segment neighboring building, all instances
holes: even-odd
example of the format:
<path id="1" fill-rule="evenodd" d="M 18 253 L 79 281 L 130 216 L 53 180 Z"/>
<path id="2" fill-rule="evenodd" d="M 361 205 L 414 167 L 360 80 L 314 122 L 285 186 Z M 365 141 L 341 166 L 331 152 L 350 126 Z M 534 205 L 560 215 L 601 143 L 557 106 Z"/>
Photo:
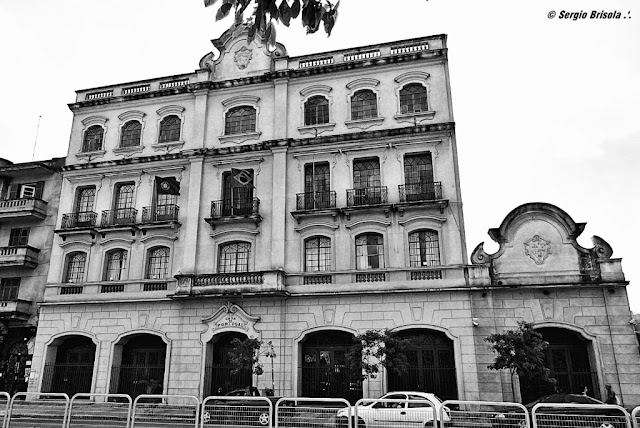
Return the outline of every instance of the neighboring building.
<path id="1" fill-rule="evenodd" d="M 62 180 L 58 170 L 63 165 L 64 157 L 45 161 L 15 164 L 0 158 L 0 390 L 11 393 L 26 391 L 34 346 L 39 304 L 43 299 L 48 270 Z"/>
<path id="2" fill-rule="evenodd" d="M 633 328 L 596 314 L 603 285 L 615 292 L 602 297 L 621 314 L 626 286 L 618 261 L 575 245 L 573 257 L 566 248 L 580 230 L 557 207 L 541 204 L 539 214 L 530 215 L 528 204 L 500 229 L 501 252 L 491 256 L 476 250 L 473 265 L 468 265 L 447 60 L 446 37 L 442 35 L 292 58 L 280 44 L 271 53 L 258 42 L 246 44 L 246 28 L 239 27 L 213 42 L 219 53 L 205 55 L 194 73 L 79 91 L 71 109 L 74 115 L 45 300 L 41 310 L 30 390 L 46 392 L 145 393 L 186 394 L 201 397 L 252 384 L 271 388 L 270 361 L 263 376 L 232 372 L 227 356 L 233 338 L 256 337 L 273 345 L 276 395 L 344 397 L 352 401 L 394 389 L 426 389 L 446 398 L 511 398 L 511 387 L 501 374 L 487 371 L 486 334 L 511 326 L 524 316 L 553 336 L 558 330 L 577 331 L 575 352 L 588 355 L 590 366 L 568 369 L 567 388 L 588 370 L 593 392 L 599 394 L 607 381 L 615 385 L 625 399 L 638 403 L 638 388 L 614 376 L 618 369 L 635 370 L 625 347 L 610 346 L 633 336 Z M 349 371 L 348 351 L 356 333 L 387 327 L 421 339 L 411 353 L 411 376 L 389 374 L 359 382 L 360 371 Z M 525 238 L 530 256 L 518 258 L 506 249 Z M 548 311 L 546 298 L 586 294 L 579 306 L 559 298 Z M 549 286 L 542 278 L 549 267 L 571 273 L 548 278 L 568 286 Z M 535 240 L 517 233 L 523 222 L 541 228 Z M 620 350 L 626 359 L 612 365 L 608 358 Z M 511 257 L 524 274 L 512 274 Z"/>

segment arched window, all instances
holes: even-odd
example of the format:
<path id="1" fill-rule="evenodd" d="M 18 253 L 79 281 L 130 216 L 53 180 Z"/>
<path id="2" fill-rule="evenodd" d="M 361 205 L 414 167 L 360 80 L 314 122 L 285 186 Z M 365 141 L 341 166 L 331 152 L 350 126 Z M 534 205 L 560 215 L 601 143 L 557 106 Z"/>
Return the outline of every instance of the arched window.
<path id="1" fill-rule="evenodd" d="M 317 95 L 309 98 L 304 105 L 304 115 L 305 125 L 312 125 L 329 123 L 329 104 L 327 98 Z"/>
<path id="2" fill-rule="evenodd" d="M 440 265 L 440 257 L 438 232 L 433 230 L 426 229 L 413 232 L 409 234 L 409 248 L 410 266 L 412 267 Z"/>
<path id="3" fill-rule="evenodd" d="M 375 118 L 378 116 L 377 109 L 377 100 L 376 95 L 372 90 L 366 89 L 355 92 L 351 99 L 351 119 L 355 120 L 371 118 Z"/>
<path id="4" fill-rule="evenodd" d="M 375 269 L 384 267 L 384 252 L 383 239 L 382 235 L 374 233 L 367 233 L 356 236 L 356 269 Z"/>
<path id="5" fill-rule="evenodd" d="M 126 265 L 127 259 L 127 251 L 122 249 L 116 249 L 108 252 L 106 256 L 105 268 L 105 272 L 104 279 L 107 281 L 118 281 L 126 279 L 125 274 Z"/>
<path id="6" fill-rule="evenodd" d="M 170 115 L 162 119 L 160 123 L 159 142 L 160 143 L 172 142 L 180 140 L 181 120 L 178 116 L 174 115 Z"/>
<path id="7" fill-rule="evenodd" d="M 256 126 L 256 109 L 250 106 L 241 106 L 232 108 L 226 113 L 225 128 L 225 135 L 229 135 L 253 132 L 255 132 Z"/>
<path id="8" fill-rule="evenodd" d="M 84 276 L 86 261 L 86 253 L 82 252 L 72 252 L 67 257 L 66 270 L 64 278 L 64 283 L 80 283 L 84 281 Z"/>
<path id="9" fill-rule="evenodd" d="M 305 240 L 305 271 L 309 272 L 320 271 L 327 271 L 331 270 L 331 241 L 328 237 L 317 236 Z"/>
<path id="10" fill-rule="evenodd" d="M 410 114 L 428 111 L 427 98 L 427 92 L 425 87 L 418 83 L 412 83 L 404 86 L 400 91 L 400 98 L 401 114 Z"/>
<path id="11" fill-rule="evenodd" d="M 251 248 L 251 244 L 247 242 L 234 242 L 226 244 L 220 246 L 218 261 L 218 273 L 229 273 L 248 272 L 249 268 L 249 260 Z"/>
<path id="12" fill-rule="evenodd" d="M 104 128 L 99 125 L 90 126 L 85 132 L 82 149 L 82 152 L 86 152 L 97 151 L 102 150 L 102 146 L 104 133 Z"/>
<path id="13" fill-rule="evenodd" d="M 147 264 L 146 279 L 164 279 L 169 277 L 169 263 L 170 249 L 166 247 L 156 247 L 149 250 Z"/>
<path id="14" fill-rule="evenodd" d="M 121 138 L 120 147 L 134 147 L 140 145 L 142 127 L 141 123 L 135 120 L 133 120 L 125 123 L 122 128 L 121 133 Z"/>

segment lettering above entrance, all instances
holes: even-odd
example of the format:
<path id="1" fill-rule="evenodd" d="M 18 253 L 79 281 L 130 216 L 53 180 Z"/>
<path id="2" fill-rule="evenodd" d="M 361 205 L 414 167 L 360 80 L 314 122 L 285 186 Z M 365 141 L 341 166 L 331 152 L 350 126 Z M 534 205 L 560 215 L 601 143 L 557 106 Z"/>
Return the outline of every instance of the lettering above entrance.
<path id="1" fill-rule="evenodd" d="M 215 335 L 224 332 L 231 331 L 242 332 L 251 338 L 260 337 L 259 331 L 255 330 L 255 324 L 261 319 L 258 317 L 251 316 L 240 307 L 229 301 L 221 307 L 211 316 L 202 320 L 207 326 L 207 330 L 203 334 L 203 340 L 208 341 Z"/>

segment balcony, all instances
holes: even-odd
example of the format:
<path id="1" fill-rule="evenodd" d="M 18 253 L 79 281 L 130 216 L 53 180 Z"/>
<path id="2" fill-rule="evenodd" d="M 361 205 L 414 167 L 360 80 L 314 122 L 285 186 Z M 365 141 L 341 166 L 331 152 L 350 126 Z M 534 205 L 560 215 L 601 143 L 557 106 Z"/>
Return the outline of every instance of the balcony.
<path id="1" fill-rule="evenodd" d="M 18 319 L 27 320 L 31 316 L 32 312 L 31 308 L 33 302 L 20 299 L 14 299 L 12 300 L 0 301 L 0 320 L 5 320 Z"/>
<path id="2" fill-rule="evenodd" d="M 398 185 L 400 203 L 395 206 L 399 210 L 401 217 L 404 213 L 404 210 L 411 207 L 422 208 L 433 206 L 439 207 L 441 214 L 448 204 L 448 201 L 443 199 L 441 182 L 427 182 L 421 183 L 402 185 Z"/>
<path id="3" fill-rule="evenodd" d="M 20 246 L 0 247 L 0 268 L 5 267 L 9 267 L 16 268 L 14 267 L 35 268 L 38 264 L 38 254 L 41 250 L 30 246 L 26 245 L 24 246 Z"/>
<path id="4" fill-rule="evenodd" d="M 285 295 L 284 282 L 285 273 L 281 271 L 260 271 L 258 272 L 247 272 L 193 275 L 177 275 L 178 285 L 174 298 L 205 295 Z"/>
<path id="5" fill-rule="evenodd" d="M 148 229 L 169 227 L 170 228 L 176 228 L 180 226 L 180 223 L 178 222 L 179 206 L 174 204 L 170 204 L 166 205 L 161 205 L 146 207 L 143 208 L 142 215 L 142 222 L 138 226 L 143 232 L 144 235 Z"/>
<path id="6" fill-rule="evenodd" d="M 300 223 L 301 219 L 306 217 L 330 215 L 336 220 L 339 211 L 336 207 L 336 191 L 318 191 L 312 192 L 301 193 L 296 195 L 296 210 L 290 213 Z"/>
<path id="7" fill-rule="evenodd" d="M 137 230 L 136 226 L 137 210 L 133 208 L 122 208 L 120 209 L 102 211 L 100 226 L 98 230 L 104 238 L 106 232 L 111 230 L 116 231 L 125 230 L 130 231 L 133 236 Z"/>
<path id="8" fill-rule="evenodd" d="M 383 211 L 388 218 L 391 206 L 388 202 L 387 194 L 388 196 L 387 186 L 374 186 L 365 188 L 351 189 L 347 189 L 347 208 L 342 209 L 348 220 L 352 212 L 358 210 L 369 210 L 372 208 Z"/>
<path id="9" fill-rule="evenodd" d="M 47 202 L 40 199 L 32 198 L 24 198 L 20 199 L 0 200 L 0 220 L 20 219 L 37 220 L 43 220 L 46 216 L 47 206 Z"/>
<path id="10" fill-rule="evenodd" d="M 145 279 L 143 280 L 105 281 L 66 284 L 68 283 L 46 285 L 44 298 L 46 302 L 81 302 L 96 301 L 165 299 L 170 292 L 175 289 L 175 279 Z"/>
<path id="11" fill-rule="evenodd" d="M 216 225 L 227 224 L 233 224 L 247 222 L 251 222 L 258 226 L 262 219 L 259 213 L 259 208 L 260 200 L 257 198 L 249 198 L 245 199 L 240 199 L 233 201 L 227 200 L 211 201 L 211 216 L 204 219 L 215 229 Z"/>

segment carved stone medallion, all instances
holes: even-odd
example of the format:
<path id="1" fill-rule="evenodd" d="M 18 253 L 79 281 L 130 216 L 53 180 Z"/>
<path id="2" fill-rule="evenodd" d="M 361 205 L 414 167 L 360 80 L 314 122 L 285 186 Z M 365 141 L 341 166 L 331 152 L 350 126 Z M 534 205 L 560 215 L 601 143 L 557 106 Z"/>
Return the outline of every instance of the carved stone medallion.
<path id="1" fill-rule="evenodd" d="M 245 69 L 248 65 L 252 58 L 252 51 L 244 46 L 236 52 L 234 57 L 234 61 L 240 70 Z"/>
<path id="2" fill-rule="evenodd" d="M 544 239 L 537 235 L 534 235 L 534 237 L 524 242 L 525 254 L 529 256 L 537 265 L 542 265 L 545 261 L 547 257 L 551 254 L 551 249 L 550 242 Z"/>

